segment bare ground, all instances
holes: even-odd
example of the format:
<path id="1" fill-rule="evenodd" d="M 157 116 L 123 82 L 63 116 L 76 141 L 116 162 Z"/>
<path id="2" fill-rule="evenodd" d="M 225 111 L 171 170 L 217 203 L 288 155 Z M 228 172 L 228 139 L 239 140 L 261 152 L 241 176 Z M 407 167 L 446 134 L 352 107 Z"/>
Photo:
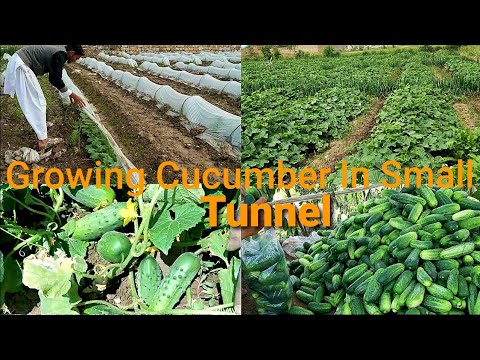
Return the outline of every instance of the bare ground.
<path id="1" fill-rule="evenodd" d="M 376 100 L 370 112 L 356 119 L 351 123 L 352 131 L 344 138 L 331 142 L 328 149 L 324 152 L 313 158 L 308 166 L 314 168 L 329 168 L 333 171 L 336 164 L 345 157 L 354 152 L 348 149 L 353 145 L 369 137 L 375 124 L 375 118 L 383 106 L 385 99 L 381 98 Z"/>
<path id="2" fill-rule="evenodd" d="M 458 117 L 464 126 L 469 129 L 474 129 L 476 126 L 478 116 L 479 115 L 474 113 L 468 103 L 458 102 L 453 105 Z"/>
<path id="3" fill-rule="evenodd" d="M 183 94 L 193 96 L 200 96 L 212 104 L 232 114 L 240 116 L 241 115 L 240 104 L 240 99 L 234 99 L 224 94 L 220 94 L 212 90 L 199 89 L 192 86 L 187 85 L 183 83 L 167 79 L 132 67 L 127 65 L 107 63 L 116 70 L 120 70 L 129 72 L 137 76 L 144 76 L 153 82 L 159 85 L 167 85 L 171 87 L 175 90 Z M 96 59 L 105 62 L 100 57 Z"/>
<path id="4" fill-rule="evenodd" d="M 193 169 L 197 168 L 202 171 L 208 168 L 224 168 L 235 169 L 240 165 L 238 160 L 219 153 L 204 142 L 194 137 L 180 122 L 178 117 L 167 115 L 166 108 L 158 109 L 153 102 L 148 102 L 127 91 L 108 80 L 103 79 L 98 74 L 77 65 L 71 67 L 81 72 L 70 72 L 71 78 L 96 108 L 103 123 L 111 133 L 124 153 L 133 163 L 138 168 L 143 168 L 148 182 L 156 182 L 156 175 L 158 167 L 164 161 L 175 161 L 179 167 L 189 169 L 189 181 L 193 180 Z M 164 181 L 170 182 L 175 179 L 180 179 L 180 173 L 164 171 Z"/>

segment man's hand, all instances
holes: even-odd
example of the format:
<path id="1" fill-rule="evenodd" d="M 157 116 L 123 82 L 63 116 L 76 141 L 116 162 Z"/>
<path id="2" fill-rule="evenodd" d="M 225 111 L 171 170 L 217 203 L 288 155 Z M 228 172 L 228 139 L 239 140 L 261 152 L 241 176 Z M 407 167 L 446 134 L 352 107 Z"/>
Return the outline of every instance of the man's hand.
<path id="1" fill-rule="evenodd" d="M 241 232 L 241 238 L 243 239 L 250 236 L 256 235 L 264 226 L 264 211 L 259 211 L 258 214 L 258 226 L 250 226 L 242 227 Z M 261 197 L 254 203 L 258 205 L 262 204 L 267 203 L 267 199 L 265 197 Z M 251 209 L 249 206 L 248 211 L 248 218 L 250 221 L 251 217 Z"/>
<path id="2" fill-rule="evenodd" d="M 86 105 L 85 104 L 82 98 L 76 94 L 75 93 L 71 93 L 69 97 L 71 102 L 77 106 L 77 107 L 82 108 Z"/>

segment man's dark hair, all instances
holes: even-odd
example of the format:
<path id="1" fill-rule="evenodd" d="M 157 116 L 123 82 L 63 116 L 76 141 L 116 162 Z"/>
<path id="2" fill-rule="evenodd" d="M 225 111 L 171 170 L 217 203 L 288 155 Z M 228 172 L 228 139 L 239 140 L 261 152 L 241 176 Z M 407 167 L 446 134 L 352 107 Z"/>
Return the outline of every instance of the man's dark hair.
<path id="1" fill-rule="evenodd" d="M 85 54 L 83 49 L 81 45 L 68 45 L 64 48 L 66 48 L 66 52 L 67 51 L 73 50 L 77 55 L 84 56 Z"/>

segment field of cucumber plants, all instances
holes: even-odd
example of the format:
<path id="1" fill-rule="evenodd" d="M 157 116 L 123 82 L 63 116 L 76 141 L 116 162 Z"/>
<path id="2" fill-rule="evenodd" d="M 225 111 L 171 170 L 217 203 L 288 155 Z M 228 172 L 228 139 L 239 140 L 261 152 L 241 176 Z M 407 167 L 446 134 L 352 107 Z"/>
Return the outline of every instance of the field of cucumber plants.
<path id="1" fill-rule="evenodd" d="M 314 57 L 303 59 L 275 59 L 271 67 L 265 65 L 265 61 L 244 59 L 243 63 L 242 124 L 242 164 L 243 168 L 260 167 L 272 167 L 281 159 L 294 168 L 309 166 L 334 168 L 339 161 L 346 158 L 351 166 L 365 167 L 372 171 L 379 170 L 384 161 L 391 159 L 399 160 L 403 166 L 425 166 L 437 169 L 443 165 L 454 166 L 458 159 L 473 159 L 475 170 L 480 166 L 479 130 L 480 104 L 478 95 L 480 88 L 480 64 L 461 57 L 457 51 L 442 49 L 432 52 L 417 50 L 379 52 L 333 57 Z M 336 184 L 339 176 L 333 175 L 329 178 Z"/>
<path id="2" fill-rule="evenodd" d="M 7 314 L 83 314 L 90 315 L 119 314 L 233 314 L 239 311 L 239 304 L 236 300 L 236 290 L 240 267 L 239 253 L 226 251 L 229 234 L 225 211 L 227 203 L 234 203 L 238 200 L 239 191 L 217 190 L 216 195 L 226 195 L 226 203 L 218 205 L 219 226 L 214 229 L 209 226 L 210 209 L 207 204 L 200 202 L 200 197 L 214 192 L 203 188 L 189 190 L 181 186 L 166 191 L 157 185 L 149 185 L 141 196 L 130 198 L 126 192 L 94 187 L 72 189 L 65 187 L 55 190 L 44 187 L 37 189 L 14 190 L 2 184 L 0 191 L 0 311 Z"/>
<path id="3" fill-rule="evenodd" d="M 386 160 L 397 160 L 403 167 L 429 167 L 435 170 L 445 166 L 452 168 L 456 176 L 458 159 L 473 161 L 473 189 L 457 188 L 402 188 L 395 190 L 378 188 L 347 195 L 332 196 L 332 228 L 298 228 L 270 230 L 251 238 L 242 248 L 244 282 L 244 313 L 309 315 L 318 314 L 480 314 L 480 204 L 478 191 L 480 163 L 480 65 L 462 56 L 462 49 L 420 49 L 394 50 L 327 57 L 310 57 L 298 59 L 278 59 L 266 66 L 265 61 L 245 59 L 243 63 L 242 124 L 242 167 L 274 167 L 279 159 L 297 170 L 308 166 L 317 169 L 327 167 L 336 171 L 327 179 L 327 191 L 338 191 L 340 186 L 339 161 L 346 159 L 349 166 L 368 168 L 370 186 L 385 177 L 380 168 Z M 297 246 L 293 257 L 264 240 L 283 240 L 292 235 L 308 236 L 310 240 Z M 294 196 L 317 191 L 296 189 Z"/>

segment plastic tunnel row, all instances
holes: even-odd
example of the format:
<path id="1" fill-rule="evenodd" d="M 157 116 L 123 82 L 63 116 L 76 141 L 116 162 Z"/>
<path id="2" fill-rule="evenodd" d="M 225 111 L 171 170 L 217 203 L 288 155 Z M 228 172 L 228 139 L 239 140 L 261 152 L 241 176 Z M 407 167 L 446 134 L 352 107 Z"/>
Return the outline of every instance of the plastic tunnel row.
<path id="1" fill-rule="evenodd" d="M 207 74 L 224 78 L 229 79 L 238 80 L 240 81 L 242 77 L 241 69 L 231 68 L 226 68 L 214 66 L 200 66 L 193 63 L 187 64 L 181 61 L 175 63 L 174 67 L 181 70 L 186 70 L 192 72 L 196 72 L 202 74 Z M 146 61 L 162 65 L 170 66 L 170 60 L 165 56 L 155 56 L 133 55 L 128 54 L 122 51 L 121 56 L 128 59 L 139 61 Z M 105 54 L 101 53 L 99 56 L 108 61 L 109 61 Z"/>
<path id="2" fill-rule="evenodd" d="M 214 62 L 210 65 L 217 67 L 224 68 L 233 68 L 241 70 L 241 63 L 237 63 L 235 64 L 229 61 L 227 57 L 223 56 L 208 56 L 200 54 L 189 54 L 189 55 L 177 53 L 158 53 L 160 54 L 152 53 L 141 53 L 140 55 L 146 56 L 159 57 L 165 57 L 169 59 L 170 63 L 180 62 L 189 63 L 194 63 L 197 65 L 202 65 L 203 62 Z M 231 59 L 239 60 L 241 57 L 231 57 Z"/>
<path id="3" fill-rule="evenodd" d="M 200 88 L 217 91 L 217 92 L 226 94 L 237 99 L 241 97 L 241 83 L 234 81 L 227 81 L 219 80 L 207 74 L 203 75 L 198 75 L 190 73 L 186 71 L 180 71 L 174 70 L 168 67 L 159 67 L 156 63 L 145 62 L 140 65 L 139 69 L 145 71 L 152 73 L 156 75 L 177 81 Z"/>
<path id="4" fill-rule="evenodd" d="M 131 55 L 125 52 L 123 52 L 119 55 L 128 59 L 132 59 L 141 62 L 146 61 L 155 63 L 160 64 L 166 66 L 170 66 L 170 62 L 168 58 L 164 56 L 157 55 L 153 56 L 137 55 Z"/>
<path id="5" fill-rule="evenodd" d="M 132 59 L 127 59 L 127 58 L 110 55 L 106 54 L 102 52 L 97 55 L 104 60 L 109 62 L 121 64 L 130 66 L 135 68 L 139 66 L 138 65 L 136 61 Z"/>
<path id="6" fill-rule="evenodd" d="M 92 58 L 86 58 L 78 60 L 78 63 L 96 71 L 107 77 L 112 79 L 115 83 L 130 91 L 136 91 L 141 95 L 154 100 L 161 106 L 166 105 L 170 107 L 176 112 L 185 116 L 192 124 L 201 126 L 205 128 L 205 133 L 212 138 L 218 140 L 226 141 L 235 147 L 240 148 L 241 128 L 240 117 L 229 113 L 213 105 L 199 96 L 190 96 L 179 93 L 169 86 L 156 84 L 145 77 L 139 77 L 127 72 L 116 70 L 102 62 Z"/>
<path id="7" fill-rule="evenodd" d="M 236 80 L 241 81 L 241 70 L 233 68 L 228 69 L 211 66 L 199 66 L 195 64 L 191 63 L 190 64 L 186 64 L 182 62 L 177 62 L 173 66 L 181 70 L 186 70 L 190 72 L 194 72 L 202 74 L 207 74 L 212 75 L 218 77 Z"/>
<path id="8" fill-rule="evenodd" d="M 236 81 L 227 81 L 219 80 L 207 74 L 201 75 L 192 74 L 186 71 L 180 71 L 174 70 L 168 67 L 159 67 L 156 63 L 144 62 L 139 67 L 140 70 L 149 72 L 165 78 L 184 83 L 188 85 L 203 89 L 212 90 L 225 94 L 236 99 L 240 98 L 241 94 L 241 84 Z M 107 55 L 103 54 L 102 58 L 109 62 L 118 63 L 118 59 L 127 60 L 127 59 Z M 109 72 L 109 69 L 104 69 L 104 72 Z M 129 60 L 136 63 L 134 60 Z"/>

